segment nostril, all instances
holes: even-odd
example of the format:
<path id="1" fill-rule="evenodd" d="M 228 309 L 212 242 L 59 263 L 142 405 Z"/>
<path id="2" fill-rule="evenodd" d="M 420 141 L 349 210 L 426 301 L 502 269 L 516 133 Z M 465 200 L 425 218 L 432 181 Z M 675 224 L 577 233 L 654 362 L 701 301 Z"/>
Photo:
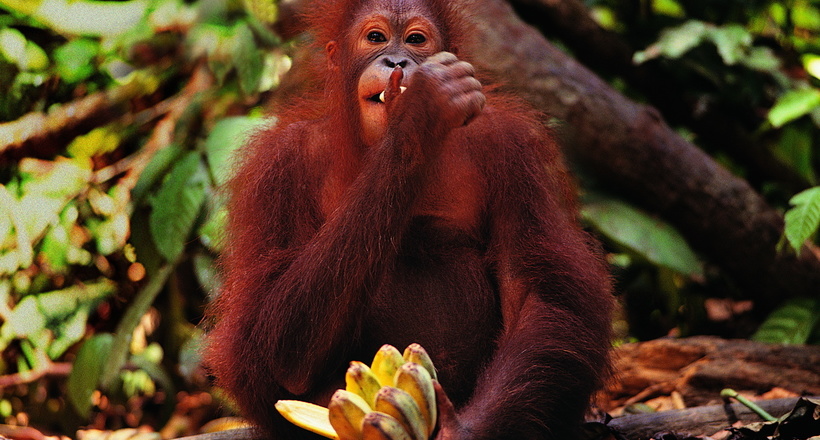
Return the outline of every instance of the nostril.
<path id="1" fill-rule="evenodd" d="M 382 60 L 383 64 L 389 68 L 394 68 L 398 66 L 404 68 L 406 68 L 410 60 L 406 59 L 402 59 L 399 61 L 395 61 L 395 59 L 388 57 L 384 57 Z"/>

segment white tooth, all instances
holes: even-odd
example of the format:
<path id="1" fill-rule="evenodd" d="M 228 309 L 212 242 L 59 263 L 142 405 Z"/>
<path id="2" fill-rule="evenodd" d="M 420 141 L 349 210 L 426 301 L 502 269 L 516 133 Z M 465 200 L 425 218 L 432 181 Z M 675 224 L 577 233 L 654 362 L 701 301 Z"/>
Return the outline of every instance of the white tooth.
<path id="1" fill-rule="evenodd" d="M 379 95 L 379 101 L 383 103 L 385 102 L 385 91 L 382 91 Z M 407 88 L 408 87 L 402 86 L 400 86 L 400 93 L 403 93 Z"/>

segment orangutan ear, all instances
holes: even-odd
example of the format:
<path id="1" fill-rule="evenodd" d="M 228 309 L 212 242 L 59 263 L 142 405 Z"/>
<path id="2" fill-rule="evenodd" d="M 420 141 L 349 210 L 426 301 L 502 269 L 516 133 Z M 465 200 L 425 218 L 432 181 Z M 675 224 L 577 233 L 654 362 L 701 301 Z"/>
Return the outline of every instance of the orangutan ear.
<path id="1" fill-rule="evenodd" d="M 327 56 L 328 68 L 331 70 L 339 70 L 338 53 L 338 45 L 335 41 L 331 41 L 327 43 L 325 48 Z"/>

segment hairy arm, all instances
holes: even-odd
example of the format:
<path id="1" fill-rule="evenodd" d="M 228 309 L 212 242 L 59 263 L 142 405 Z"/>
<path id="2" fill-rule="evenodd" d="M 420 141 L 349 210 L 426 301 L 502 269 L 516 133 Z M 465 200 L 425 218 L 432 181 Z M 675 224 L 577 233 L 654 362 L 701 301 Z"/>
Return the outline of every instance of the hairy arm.
<path id="1" fill-rule="evenodd" d="M 538 129 L 509 122 L 505 128 L 511 141 L 497 148 L 500 157 L 499 168 L 490 172 L 498 178 L 491 211 L 492 221 L 491 253 L 496 265 L 504 325 L 494 357 L 479 378 L 472 399 L 458 414 L 458 425 L 448 433 L 445 428 L 440 439 L 513 439 L 574 438 L 572 429 L 579 425 L 590 396 L 608 370 L 608 347 L 610 343 L 610 282 L 605 267 L 587 236 L 575 223 L 573 203 L 565 199 L 569 185 L 554 146 L 544 137 L 531 135 Z M 545 157 L 541 152 L 545 150 L 554 157 Z"/>
<path id="2" fill-rule="evenodd" d="M 342 359 L 358 333 L 362 312 L 367 303 L 367 291 L 381 276 L 386 265 L 396 253 L 396 246 L 406 225 L 416 186 L 412 170 L 403 164 L 399 152 L 409 148 L 402 137 L 393 137 L 372 151 L 359 175 L 345 192 L 340 206 L 324 219 L 317 212 L 315 194 L 316 183 L 299 180 L 317 174 L 298 153 L 299 145 L 306 137 L 300 126 L 286 129 L 273 142 L 262 136 L 256 141 L 267 144 L 250 146 L 256 152 L 278 148 L 282 151 L 262 168 L 265 158 L 253 155 L 240 172 L 232 190 L 229 249 L 224 262 L 227 274 L 226 287 L 219 302 L 222 317 L 211 338 L 227 349 L 215 354 L 221 359 L 234 358 L 234 368 L 247 372 L 246 377 L 237 378 L 237 386 L 245 386 L 250 377 L 265 376 L 281 385 L 291 394 L 300 395 L 312 390 L 317 382 Z"/>

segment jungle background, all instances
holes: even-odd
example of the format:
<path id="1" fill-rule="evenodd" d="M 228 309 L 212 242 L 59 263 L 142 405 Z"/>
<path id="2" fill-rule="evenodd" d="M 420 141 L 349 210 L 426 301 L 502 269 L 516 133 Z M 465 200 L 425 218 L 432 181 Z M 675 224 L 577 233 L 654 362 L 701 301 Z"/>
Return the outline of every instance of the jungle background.
<path id="1" fill-rule="evenodd" d="M 52 435 L 86 439 L 110 434 L 170 438 L 197 433 L 209 422 L 232 414 L 231 404 L 211 383 L 199 360 L 205 305 L 219 293 L 218 255 L 225 214 L 219 188 L 230 174 L 231 155 L 253 127 L 275 122 L 276 106 L 311 83 L 298 70 L 304 28 L 297 15 L 305 1 L 245 0 L 0 0 L 0 422 L 0 436 L 37 439 Z M 476 20 L 475 62 L 548 114 L 578 175 L 583 223 L 603 241 L 616 281 L 620 311 L 613 321 L 618 345 L 634 355 L 631 365 L 669 361 L 669 349 L 638 342 L 697 341 L 683 350 L 689 358 L 657 378 L 608 391 L 601 406 L 614 412 L 656 398 L 654 410 L 711 402 L 693 382 L 678 382 L 682 369 L 716 351 L 733 353 L 712 378 L 718 385 L 739 387 L 752 396 L 820 394 L 820 269 L 817 232 L 820 221 L 820 2 L 813 0 L 509 0 L 477 0 L 469 6 Z M 791 348 L 751 360 L 750 353 L 785 344 Z M 757 367 L 739 378 L 724 374 L 740 365 Z M 701 334 L 733 339 L 687 339 Z"/>

